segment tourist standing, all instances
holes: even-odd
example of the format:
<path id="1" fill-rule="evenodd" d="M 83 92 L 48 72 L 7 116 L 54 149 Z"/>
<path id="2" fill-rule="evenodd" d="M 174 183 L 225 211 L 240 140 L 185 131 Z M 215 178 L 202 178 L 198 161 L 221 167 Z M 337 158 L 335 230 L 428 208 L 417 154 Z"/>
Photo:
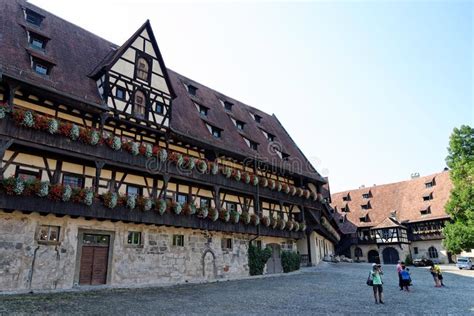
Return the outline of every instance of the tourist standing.
<path id="1" fill-rule="evenodd" d="M 441 287 L 441 283 L 440 283 L 438 271 L 440 270 L 439 267 L 435 267 L 434 263 L 431 263 L 430 272 L 432 274 L 434 282 L 435 282 L 435 287 Z"/>
<path id="2" fill-rule="evenodd" d="M 377 304 L 379 303 L 384 304 L 383 297 L 383 285 L 382 278 L 383 272 L 380 264 L 375 264 L 375 262 L 372 266 L 371 277 L 372 277 L 373 285 L 372 284 L 375 302 Z"/>
<path id="3" fill-rule="evenodd" d="M 400 260 L 399 259 L 396 267 L 396 268 L 398 276 L 399 282 L 400 291 L 404 290 L 403 289 L 401 274 L 402 268 L 402 264 Z"/>
<path id="4" fill-rule="evenodd" d="M 411 284 L 411 276 L 409 272 L 409 269 L 404 266 L 402 266 L 402 269 L 400 273 L 402 288 L 409 292 L 409 287 Z"/>

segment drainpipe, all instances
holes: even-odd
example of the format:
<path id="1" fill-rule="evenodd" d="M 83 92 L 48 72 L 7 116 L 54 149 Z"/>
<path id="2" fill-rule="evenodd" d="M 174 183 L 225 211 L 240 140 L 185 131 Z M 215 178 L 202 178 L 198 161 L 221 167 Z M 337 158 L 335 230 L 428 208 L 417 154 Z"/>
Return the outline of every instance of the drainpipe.
<path id="1" fill-rule="evenodd" d="M 34 268 L 36 257 L 37 251 L 39 250 L 40 246 L 39 247 L 38 245 L 34 251 L 34 253 L 31 268 L 28 283 L 28 288 L 31 290 L 33 274 L 34 274 Z M 32 291 L 29 292 L 32 293 Z"/>

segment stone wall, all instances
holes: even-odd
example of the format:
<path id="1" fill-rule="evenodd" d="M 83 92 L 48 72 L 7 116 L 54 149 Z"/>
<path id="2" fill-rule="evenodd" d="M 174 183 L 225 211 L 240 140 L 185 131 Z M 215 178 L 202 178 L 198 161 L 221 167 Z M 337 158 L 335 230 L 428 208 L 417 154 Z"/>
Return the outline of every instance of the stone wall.
<path id="1" fill-rule="evenodd" d="M 27 215 L 19 212 L 8 213 L 0 211 L 0 291 L 8 291 L 44 289 L 68 289 L 78 284 L 80 260 L 80 232 L 95 232 L 109 234 L 111 246 L 107 280 L 107 284 L 113 286 L 126 286 L 168 284 L 190 281 L 201 281 L 249 276 L 248 259 L 248 242 L 253 236 L 238 234 L 205 231 L 117 222 L 77 219 L 67 217 L 59 218 L 52 215 L 42 216 L 36 213 Z M 44 244 L 37 240 L 39 225 L 61 226 L 58 243 Z M 263 246 L 274 243 L 281 245 L 282 249 L 290 244 L 294 246 L 296 241 L 273 237 L 259 237 Z M 142 242 L 138 245 L 128 245 L 127 238 L 130 231 L 141 232 Z M 173 246 L 173 234 L 184 235 L 184 246 Z M 232 238 L 232 248 L 228 249 L 222 246 L 222 238 Z"/>
<path id="2" fill-rule="evenodd" d="M 439 263 L 448 263 L 447 251 L 444 248 L 442 244 L 442 240 L 431 240 L 429 241 L 420 241 L 412 242 L 410 246 L 411 250 L 412 258 L 417 259 L 426 258 L 439 261 Z M 438 258 L 430 258 L 428 251 L 429 247 L 433 247 L 437 250 Z M 415 254 L 415 247 L 419 248 L 418 249 L 418 254 Z"/>

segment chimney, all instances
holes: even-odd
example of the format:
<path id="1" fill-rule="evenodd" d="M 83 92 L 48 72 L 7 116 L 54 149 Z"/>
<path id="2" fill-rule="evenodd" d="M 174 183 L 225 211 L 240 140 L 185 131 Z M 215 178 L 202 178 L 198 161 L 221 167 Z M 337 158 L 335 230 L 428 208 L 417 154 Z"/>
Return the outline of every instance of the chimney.
<path id="1" fill-rule="evenodd" d="M 365 188 L 365 185 L 361 185 L 359 188 L 359 189 L 364 188 Z"/>
<path id="2" fill-rule="evenodd" d="M 411 179 L 419 178 L 420 176 L 421 175 L 417 172 L 411 174 Z"/>

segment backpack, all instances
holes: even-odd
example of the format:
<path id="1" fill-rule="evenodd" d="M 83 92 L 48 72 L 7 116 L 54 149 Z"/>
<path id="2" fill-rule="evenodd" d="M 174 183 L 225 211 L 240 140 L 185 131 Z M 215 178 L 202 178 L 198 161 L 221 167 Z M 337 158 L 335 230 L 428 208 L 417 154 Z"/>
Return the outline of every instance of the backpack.
<path id="1" fill-rule="evenodd" d="M 401 276 L 402 280 L 410 280 L 410 276 L 409 272 L 408 272 L 404 270 L 401 271 Z"/>
<path id="2" fill-rule="evenodd" d="M 366 284 L 369 286 L 373 286 L 373 281 L 371 272 L 370 271 L 366 282 Z"/>

